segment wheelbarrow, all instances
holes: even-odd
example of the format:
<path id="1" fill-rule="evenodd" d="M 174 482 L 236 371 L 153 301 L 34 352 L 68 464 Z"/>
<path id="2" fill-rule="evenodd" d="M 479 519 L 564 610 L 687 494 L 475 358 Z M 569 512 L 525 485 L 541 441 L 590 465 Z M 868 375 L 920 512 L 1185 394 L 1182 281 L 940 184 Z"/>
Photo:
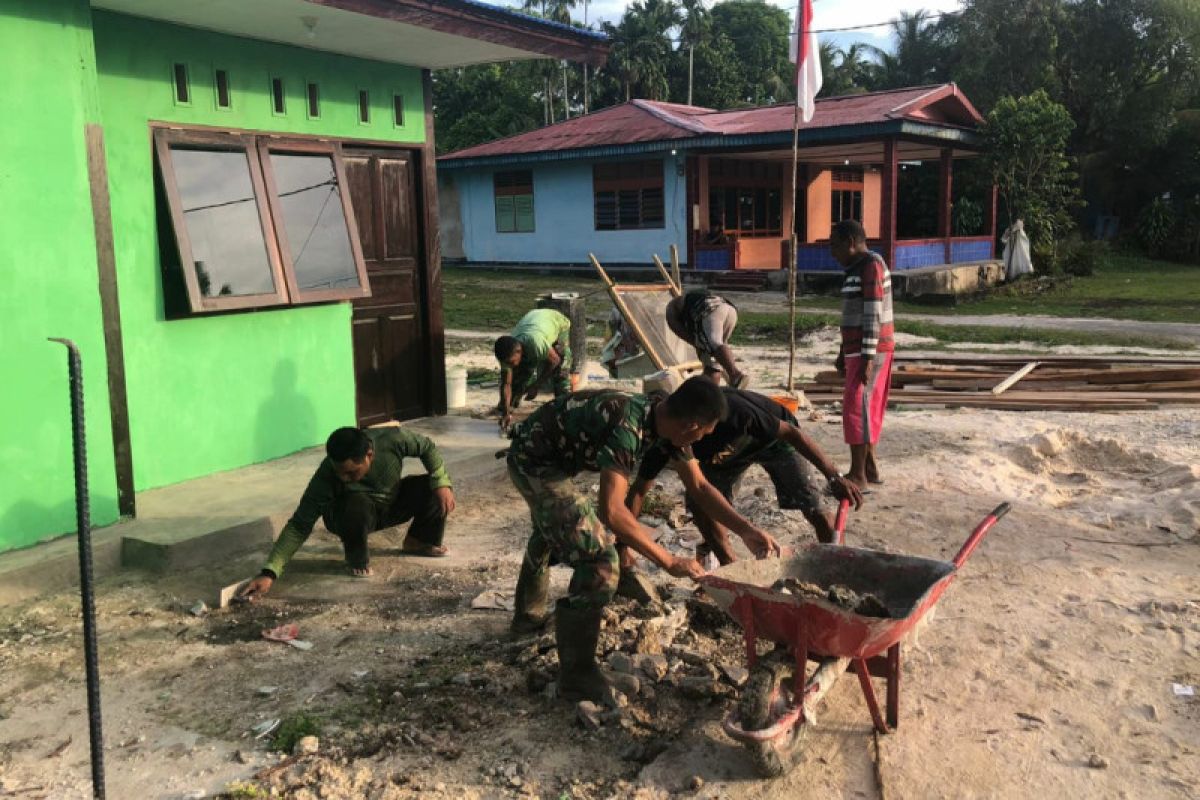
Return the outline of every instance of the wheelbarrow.
<path id="1" fill-rule="evenodd" d="M 707 594 L 742 626 L 750 675 L 737 706 L 722 723 L 725 733 L 748 748 L 757 770 L 766 777 L 779 777 L 798 763 L 809 726 L 814 724 L 817 705 L 847 669 L 856 673 L 876 731 L 886 733 L 898 726 L 901 642 L 942 595 L 972 552 L 1010 507 L 1006 502 L 997 507 L 977 526 L 951 562 L 888 553 L 843 545 L 848 505 L 844 500 L 838 512 L 836 544 L 809 544 L 789 558 L 733 562 L 700 579 Z M 886 717 L 881 713 L 871 677 L 886 679 Z M 757 641 L 764 638 L 779 645 L 769 657 L 758 658 Z M 808 660 L 817 661 L 815 672 L 808 676 Z"/>

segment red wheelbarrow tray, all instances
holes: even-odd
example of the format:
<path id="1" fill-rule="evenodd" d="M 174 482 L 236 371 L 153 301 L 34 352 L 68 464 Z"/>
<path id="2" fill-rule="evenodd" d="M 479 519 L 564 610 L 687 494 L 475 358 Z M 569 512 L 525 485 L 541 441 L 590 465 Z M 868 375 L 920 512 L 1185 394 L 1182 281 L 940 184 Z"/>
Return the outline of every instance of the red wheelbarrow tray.
<path id="1" fill-rule="evenodd" d="M 881 654 L 908 633 L 951 583 L 957 573 L 954 563 L 833 544 L 809 544 L 792 557 L 757 561 L 746 560 L 727 565 L 700 579 L 705 591 L 726 612 L 757 638 L 769 639 L 792 648 L 803 648 L 812 656 L 868 658 Z M 872 593 L 891 614 L 886 618 L 858 615 L 823 598 L 787 593 L 770 588 L 780 578 L 792 578 L 826 588 L 840 584 L 860 594 Z"/>

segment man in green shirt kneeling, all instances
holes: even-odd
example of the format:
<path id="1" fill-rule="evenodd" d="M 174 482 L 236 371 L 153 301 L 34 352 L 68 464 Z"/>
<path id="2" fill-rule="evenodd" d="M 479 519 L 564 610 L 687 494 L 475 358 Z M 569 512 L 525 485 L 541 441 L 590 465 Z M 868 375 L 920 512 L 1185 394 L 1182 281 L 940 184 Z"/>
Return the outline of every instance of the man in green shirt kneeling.
<path id="1" fill-rule="evenodd" d="M 326 443 L 326 456 L 311 479 L 294 513 L 276 541 L 261 573 L 243 589 L 241 596 L 251 601 L 267 593 L 282 574 L 287 563 L 308 538 L 318 518 L 322 518 L 327 529 L 342 540 L 347 565 L 353 575 L 363 577 L 371 575 L 367 537 L 374 531 L 412 521 L 401 549 L 408 555 L 442 557 L 448 552 L 442 544 L 446 518 L 456 508 L 451 482 L 438 449 L 430 439 L 402 428 L 390 427 L 364 430 L 344 426 L 332 432 Z M 419 458 L 428 474 L 402 477 L 404 458 Z"/>

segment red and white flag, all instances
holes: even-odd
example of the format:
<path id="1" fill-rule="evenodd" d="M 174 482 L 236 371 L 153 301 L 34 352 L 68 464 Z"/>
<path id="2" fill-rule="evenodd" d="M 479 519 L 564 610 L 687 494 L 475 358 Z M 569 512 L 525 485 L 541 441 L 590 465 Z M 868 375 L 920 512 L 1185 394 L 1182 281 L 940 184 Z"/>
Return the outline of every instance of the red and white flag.
<path id="1" fill-rule="evenodd" d="M 819 45 L 816 35 L 812 29 L 812 0 L 799 0 L 796 13 L 795 30 L 790 39 L 790 50 L 789 57 L 796 65 L 795 82 L 797 103 L 800 107 L 804 123 L 811 122 L 815 109 L 815 100 L 823 81 L 820 63 Z"/>

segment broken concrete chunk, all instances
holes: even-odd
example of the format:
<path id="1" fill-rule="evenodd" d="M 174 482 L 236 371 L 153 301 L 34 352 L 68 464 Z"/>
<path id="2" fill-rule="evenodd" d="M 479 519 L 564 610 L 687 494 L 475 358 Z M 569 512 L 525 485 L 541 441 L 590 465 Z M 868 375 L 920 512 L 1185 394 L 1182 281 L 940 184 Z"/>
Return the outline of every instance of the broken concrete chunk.
<path id="1" fill-rule="evenodd" d="M 748 681 L 749 673 L 744 667 L 720 664 L 719 667 L 723 675 L 728 682 L 735 687 L 740 688 Z"/>
<path id="2" fill-rule="evenodd" d="M 450 679 L 450 683 L 459 686 L 469 686 L 471 683 L 471 678 L 469 674 L 464 672 L 465 673 L 459 673 L 455 675 Z"/>
<path id="3" fill-rule="evenodd" d="M 204 601 L 198 601 L 188 609 L 188 613 L 196 617 L 202 617 L 206 615 L 209 609 L 207 605 Z"/>
<path id="4" fill-rule="evenodd" d="M 257 688 L 256 692 L 259 696 L 266 697 L 270 697 L 278 692 L 278 687 L 274 686 L 261 686 Z"/>
<path id="5" fill-rule="evenodd" d="M 631 674 L 618 672 L 608 676 L 613 687 L 625 695 L 631 697 L 636 697 L 640 692 L 640 681 L 635 675 Z"/>
<path id="6" fill-rule="evenodd" d="M 1106 769 L 1110 763 L 1108 759 L 1096 753 L 1092 753 L 1089 757 L 1088 762 L 1088 766 L 1095 769 Z"/>
<path id="7" fill-rule="evenodd" d="M 667 675 L 669 665 L 665 656 L 658 654 L 646 654 L 639 657 L 636 662 L 638 670 L 640 671 L 653 681 L 657 682 L 662 680 Z"/>
<path id="8" fill-rule="evenodd" d="M 608 665 L 614 672 L 623 674 L 630 675 L 636 670 L 636 665 L 634 659 L 626 653 L 619 651 L 614 651 L 608 658 Z"/>
<path id="9" fill-rule="evenodd" d="M 577 718 L 583 727 L 594 732 L 602 726 L 601 716 L 603 709 L 593 702 L 584 700 L 579 702 L 576 707 L 576 712 Z"/>
<path id="10" fill-rule="evenodd" d="M 315 736 L 309 735 L 301 738 L 296 742 L 293 751 L 293 755 L 310 755 L 319 752 L 319 739 Z"/>

